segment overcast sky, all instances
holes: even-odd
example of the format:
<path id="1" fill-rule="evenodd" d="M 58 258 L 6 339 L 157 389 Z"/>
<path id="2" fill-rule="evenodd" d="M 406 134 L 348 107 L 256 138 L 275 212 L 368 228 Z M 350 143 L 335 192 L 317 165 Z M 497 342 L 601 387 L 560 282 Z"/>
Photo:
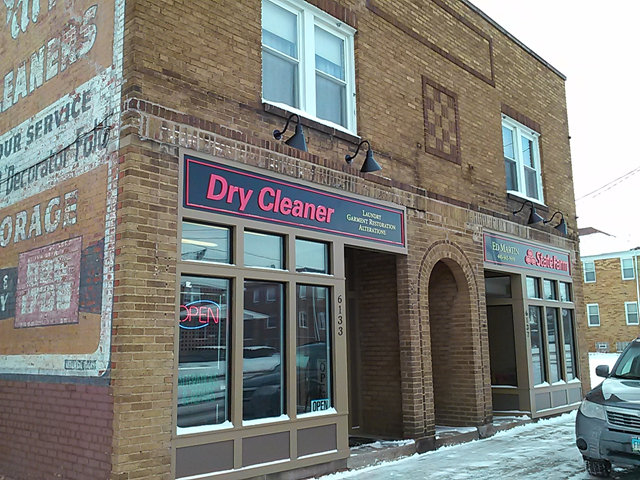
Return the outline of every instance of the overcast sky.
<path id="1" fill-rule="evenodd" d="M 640 246 L 640 229 L 637 222 L 640 191 L 640 154 L 629 146 L 632 139 L 638 136 L 635 123 L 636 112 L 640 112 L 640 99 L 637 61 L 640 44 L 640 28 L 638 24 L 640 0 L 620 0 L 605 2 L 597 0 L 470 0 L 481 10 L 567 77 L 566 85 L 575 193 L 580 227 L 594 227 L 614 235 L 620 240 L 629 241 L 628 248 Z M 615 182 L 598 194 L 582 198 L 611 182 Z M 636 169 L 637 173 L 619 182 L 613 181 Z M 574 224 L 575 220 L 567 219 L 567 223 Z"/>

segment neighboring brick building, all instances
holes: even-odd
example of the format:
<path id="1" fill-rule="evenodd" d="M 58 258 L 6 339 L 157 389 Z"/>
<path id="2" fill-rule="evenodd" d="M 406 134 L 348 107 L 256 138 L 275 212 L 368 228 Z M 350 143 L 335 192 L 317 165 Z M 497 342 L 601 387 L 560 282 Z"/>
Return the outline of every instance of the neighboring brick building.
<path id="1" fill-rule="evenodd" d="M 0 475 L 17 480 L 29 478 L 109 479 L 242 478 L 286 474 L 289 479 L 345 468 L 350 437 L 413 438 L 420 453 L 435 447 L 435 425 L 470 426 L 489 436 L 495 414 L 547 416 L 577 407 L 587 378 L 586 345 L 577 345 L 584 316 L 563 76 L 465 0 L 402 1 L 380 0 L 105 1 L 98 4 L 33 1 L 6 3 L 8 21 L 0 27 L 0 352 Z M 273 139 L 294 113 L 286 139 L 300 117 L 309 151 Z M 569 234 L 539 222 L 527 225 L 534 207 L 547 218 L 561 211 Z M 352 164 L 344 162 L 366 140 Z"/>
<path id="2" fill-rule="evenodd" d="M 581 329 L 584 334 L 589 352 L 620 352 L 632 340 L 640 335 L 640 324 L 638 312 L 638 304 L 640 297 L 640 284 L 638 280 L 638 249 L 629 249 L 596 254 L 593 247 L 594 241 L 585 250 L 586 255 L 582 256 L 584 280 L 584 300 L 586 312 L 585 323 L 586 328 Z M 604 237 L 601 232 L 590 236 L 589 241 L 593 236 Z M 600 249 L 609 250 L 604 242 Z M 581 242 L 587 237 L 580 235 Z"/>

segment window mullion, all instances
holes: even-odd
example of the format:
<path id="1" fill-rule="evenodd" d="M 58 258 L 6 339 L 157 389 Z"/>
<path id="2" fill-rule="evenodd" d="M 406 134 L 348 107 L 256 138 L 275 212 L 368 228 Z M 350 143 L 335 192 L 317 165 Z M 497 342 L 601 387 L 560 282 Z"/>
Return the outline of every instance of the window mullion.
<path id="1" fill-rule="evenodd" d="M 301 102 L 301 109 L 305 111 L 314 117 L 316 116 L 315 93 L 315 44 L 314 15 L 308 12 L 301 13 L 301 48 L 301 76 L 300 86 Z"/>
<path id="2" fill-rule="evenodd" d="M 518 192 L 526 196 L 526 178 L 523 158 L 522 157 L 522 150 L 521 133 L 519 128 L 515 127 L 513 130 L 514 134 L 514 159 L 516 163 L 516 167 L 518 178 Z"/>

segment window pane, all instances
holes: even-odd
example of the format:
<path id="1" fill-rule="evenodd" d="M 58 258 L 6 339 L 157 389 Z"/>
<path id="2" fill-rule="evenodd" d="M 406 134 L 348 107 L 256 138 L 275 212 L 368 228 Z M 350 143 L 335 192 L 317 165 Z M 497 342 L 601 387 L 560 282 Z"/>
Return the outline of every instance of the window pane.
<path id="1" fill-rule="evenodd" d="M 633 260 L 631 259 L 622 259 L 623 279 L 633 279 L 635 278 L 634 271 Z"/>
<path id="2" fill-rule="evenodd" d="M 560 353 L 562 352 L 559 335 L 559 324 L 558 309 L 546 308 L 547 324 L 547 333 L 549 357 L 550 377 L 551 383 L 555 383 L 562 379 Z"/>
<path id="3" fill-rule="evenodd" d="M 264 1 L 262 8 L 262 43 L 280 52 L 293 58 L 297 58 L 297 16 L 293 13 L 286 10 L 268 1 Z"/>
<path id="4" fill-rule="evenodd" d="M 599 326 L 600 324 L 599 311 L 599 306 L 596 304 L 589 304 L 591 305 L 587 305 L 587 309 L 589 326 Z"/>
<path id="5" fill-rule="evenodd" d="M 513 135 L 513 131 L 503 125 L 502 130 L 503 142 L 503 146 L 504 156 L 511 159 L 515 159 L 514 152 Z"/>
<path id="6" fill-rule="evenodd" d="M 627 324 L 634 325 L 638 325 L 638 311 L 636 302 L 626 302 L 625 305 L 627 320 Z"/>
<path id="7" fill-rule="evenodd" d="M 284 390 L 284 373 L 282 367 L 282 352 L 284 325 L 283 304 L 284 306 L 283 285 L 278 283 L 254 281 L 246 281 L 244 285 L 244 293 L 243 384 L 243 420 L 249 420 L 279 416 L 285 413 Z M 268 301 L 269 291 L 273 295 L 274 301 Z M 256 304 L 252 301 L 257 297 L 262 300 Z"/>
<path id="8" fill-rule="evenodd" d="M 255 232 L 245 231 L 244 238 L 244 264 L 248 267 L 258 267 L 280 269 L 284 269 L 283 237 L 276 235 L 272 235 Z"/>
<path id="9" fill-rule="evenodd" d="M 537 299 L 541 298 L 540 291 L 539 278 L 529 277 L 526 278 L 527 294 L 527 298 L 537 298 Z"/>
<path id="10" fill-rule="evenodd" d="M 181 260 L 196 260 L 208 262 L 231 263 L 230 238 L 230 228 L 218 227 L 190 222 L 182 221 L 182 228 L 181 253 Z"/>
<path id="11" fill-rule="evenodd" d="M 298 285 L 296 306 L 298 315 L 296 360 L 297 368 L 297 407 L 298 413 L 314 412 L 329 409 L 332 404 L 331 375 L 331 350 L 328 325 L 330 323 L 328 287 L 305 286 L 306 296 L 302 298 L 301 291 L 302 285 Z M 301 327 L 300 320 L 304 316 L 305 326 Z"/>
<path id="12" fill-rule="evenodd" d="M 533 367 L 533 373 L 534 385 L 538 385 L 546 382 L 546 373 L 544 363 L 545 353 L 544 344 L 542 336 L 542 307 L 536 306 L 529 306 L 529 320 L 531 335 L 531 351 Z"/>
<path id="13" fill-rule="evenodd" d="M 564 344 L 565 365 L 567 378 L 566 376 L 567 381 L 577 378 L 577 371 L 575 353 L 575 345 L 573 321 L 573 310 L 564 309 L 562 310 L 563 318 Z"/>
<path id="14" fill-rule="evenodd" d="M 229 330 L 228 323 L 230 291 L 229 280 L 223 279 L 188 276 L 181 276 L 180 307 L 179 364 L 177 422 L 179 427 L 221 424 L 228 419 L 228 354 L 227 350 Z"/>
<path id="15" fill-rule="evenodd" d="M 511 279 L 508 275 L 503 277 L 485 277 L 485 293 L 488 298 L 511 298 Z"/>
<path id="16" fill-rule="evenodd" d="M 296 239 L 295 243 L 296 253 L 296 272 L 303 272 L 320 273 L 329 274 L 329 258 L 328 245 L 325 243 L 309 241 L 308 240 Z"/>
<path id="17" fill-rule="evenodd" d="M 345 85 L 333 81 L 317 73 L 316 78 L 316 114 L 318 118 L 324 119 L 346 127 L 345 103 L 346 89 Z"/>
<path id="18" fill-rule="evenodd" d="M 557 282 L 554 280 L 549 280 L 545 279 L 544 282 L 544 298 L 547 300 L 557 300 L 556 286 Z"/>
<path id="19" fill-rule="evenodd" d="M 529 139 L 525 137 L 521 137 L 522 147 L 522 160 L 525 166 L 532 168 L 536 168 L 533 155 L 533 142 Z"/>
<path id="20" fill-rule="evenodd" d="M 595 266 L 594 262 L 584 262 L 583 265 L 584 272 L 585 282 L 596 282 Z"/>
<path id="21" fill-rule="evenodd" d="M 539 197 L 538 189 L 537 172 L 525 167 L 526 195 L 532 198 L 538 199 Z"/>
<path id="22" fill-rule="evenodd" d="M 331 34 L 325 30 L 316 26 L 315 29 L 316 69 L 340 80 L 345 80 L 344 57 L 344 40 Z"/>
<path id="23" fill-rule="evenodd" d="M 571 290 L 571 286 L 569 283 L 561 282 L 559 283 L 560 287 L 560 300 L 564 302 L 570 302 L 572 301 Z"/>
<path id="24" fill-rule="evenodd" d="M 263 51 L 262 60 L 263 71 L 262 88 L 262 94 L 264 99 L 269 101 L 278 102 L 298 108 L 297 77 L 298 68 L 296 64 L 274 55 L 266 51 Z"/>
<path id="25" fill-rule="evenodd" d="M 518 181 L 517 177 L 516 164 L 514 161 L 510 160 L 505 157 L 505 167 L 506 175 L 507 189 L 513 191 L 518 191 Z"/>

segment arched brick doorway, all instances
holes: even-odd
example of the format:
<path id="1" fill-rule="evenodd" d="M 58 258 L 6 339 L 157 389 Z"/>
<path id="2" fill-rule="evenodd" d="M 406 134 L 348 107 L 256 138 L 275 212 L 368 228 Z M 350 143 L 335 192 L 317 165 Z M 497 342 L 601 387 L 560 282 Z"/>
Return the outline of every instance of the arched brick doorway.
<path id="1" fill-rule="evenodd" d="M 473 264 L 460 246 L 448 240 L 434 242 L 426 251 L 421 261 L 418 288 L 421 348 L 423 365 L 423 381 L 425 425 L 428 431 L 434 429 L 436 425 L 461 426 L 481 426 L 491 421 L 492 415 L 490 378 L 489 374 L 487 329 L 483 289 L 479 285 Z M 481 288 L 482 296 L 478 295 Z"/>

